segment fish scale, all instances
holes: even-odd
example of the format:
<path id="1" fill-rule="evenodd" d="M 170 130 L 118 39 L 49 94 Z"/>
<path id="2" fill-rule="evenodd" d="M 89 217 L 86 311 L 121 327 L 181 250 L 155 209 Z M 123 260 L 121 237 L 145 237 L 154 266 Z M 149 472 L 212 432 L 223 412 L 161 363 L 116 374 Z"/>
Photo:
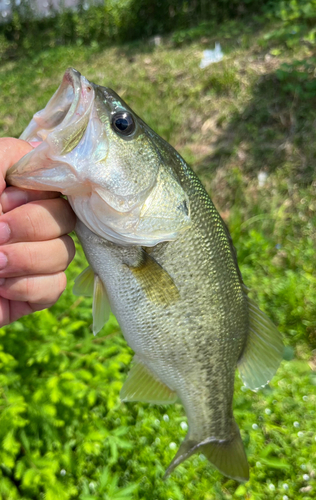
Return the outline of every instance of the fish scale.
<path id="1" fill-rule="evenodd" d="M 154 247 L 150 254 L 172 278 L 180 293 L 182 303 L 167 307 L 169 313 L 166 318 L 165 308 L 148 301 L 145 293 L 131 295 L 128 291 L 139 287 L 138 280 L 131 275 L 131 281 L 127 281 L 124 271 L 117 279 L 120 284 L 110 284 L 107 275 L 122 267 L 115 264 L 105 269 L 104 262 L 110 262 L 108 254 L 97 251 L 97 262 L 92 256 L 91 248 L 97 245 L 96 241 L 88 245 L 86 236 L 76 229 L 90 263 L 105 284 L 113 311 L 119 320 L 126 340 L 144 363 L 167 385 L 178 394 L 186 410 L 189 423 L 189 434 L 202 441 L 204 436 L 211 436 L 217 439 L 224 439 L 231 435 L 232 421 L 232 401 L 235 369 L 247 335 L 248 326 L 246 301 L 221 219 L 199 181 L 190 170 L 183 168 L 184 164 L 180 158 L 176 163 L 180 171 L 178 175 L 183 187 L 190 182 L 189 196 L 191 211 L 192 227 L 175 241 Z M 121 289 L 124 299 L 116 304 L 112 301 L 112 293 L 116 294 L 117 288 Z M 216 371 L 221 364 L 229 366 L 229 370 Z M 204 385 L 204 398 L 195 386 Z M 126 258 L 126 248 L 120 258 L 122 264 Z M 193 304 L 187 304 L 186 297 L 193 298 Z M 179 380 L 186 380 L 185 384 L 179 384 Z M 222 279 L 223 274 L 231 279 Z M 192 378 L 193 364 L 195 373 Z M 186 316 L 188 306 L 190 313 Z M 190 364 L 185 363 L 189 357 Z M 231 309 L 228 315 L 227 306 Z M 203 287 L 198 286 L 203 281 Z"/>
<path id="2" fill-rule="evenodd" d="M 177 152 L 142 121 L 116 93 L 110 89 L 93 84 L 75 70 L 69 69 L 65 74 L 61 85 L 44 109 L 35 114 L 20 138 L 40 144 L 9 170 L 7 180 L 10 184 L 25 188 L 58 191 L 66 195 L 77 216 L 76 231 L 90 265 L 76 280 L 74 290 L 77 294 L 93 295 L 93 332 L 98 334 L 109 314 L 109 305 L 118 320 L 126 340 L 135 353 L 134 361 L 121 391 L 121 400 L 168 404 L 181 400 L 188 418 L 188 432 L 166 473 L 166 477 L 180 463 L 194 453 L 203 453 L 223 475 L 245 482 L 249 476 L 248 463 L 232 408 L 236 366 L 245 385 L 255 391 L 271 379 L 281 361 L 283 348 L 281 336 L 273 324 L 248 296 L 238 267 L 236 253 L 228 230 L 198 178 Z"/>

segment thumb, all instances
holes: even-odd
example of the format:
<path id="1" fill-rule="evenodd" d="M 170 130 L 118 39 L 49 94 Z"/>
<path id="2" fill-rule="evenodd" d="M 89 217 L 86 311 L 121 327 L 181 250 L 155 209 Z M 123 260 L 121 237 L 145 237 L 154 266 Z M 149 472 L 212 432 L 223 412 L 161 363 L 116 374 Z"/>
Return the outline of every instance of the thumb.
<path id="1" fill-rule="evenodd" d="M 6 173 L 9 168 L 14 164 L 22 157 L 33 149 L 31 145 L 25 141 L 19 139 L 11 138 L 0 138 L 0 195 L 6 187 L 5 179 Z"/>

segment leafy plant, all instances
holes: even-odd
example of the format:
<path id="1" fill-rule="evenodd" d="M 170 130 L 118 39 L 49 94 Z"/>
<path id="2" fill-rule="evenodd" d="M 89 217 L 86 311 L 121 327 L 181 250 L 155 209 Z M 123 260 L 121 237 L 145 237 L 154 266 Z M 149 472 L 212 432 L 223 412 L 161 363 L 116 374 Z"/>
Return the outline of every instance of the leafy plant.
<path id="1" fill-rule="evenodd" d="M 85 36 L 102 23 L 84 15 L 73 24 L 75 12 L 63 21 L 58 39 L 43 31 L 47 39 L 40 48 L 41 38 L 19 58 L 17 52 L 0 66 L 0 134 L 18 136 L 28 123 L 33 113 L 43 107 L 56 89 L 66 68 L 73 65 L 92 81 L 115 89 L 147 123 L 179 150 L 197 172 L 230 228 L 244 280 L 256 302 L 278 325 L 287 346 L 286 358 L 270 385 L 256 394 L 247 390 L 236 375 L 234 413 L 241 430 L 251 468 L 251 480 L 242 486 L 220 475 L 202 455 L 195 455 L 177 468 L 167 481 L 162 480 L 163 474 L 187 432 L 187 420 L 181 405 L 159 406 L 119 402 L 119 392 L 127 373 L 133 354 L 125 342 L 114 316 L 96 338 L 91 333 L 91 299 L 73 297 L 71 290 L 74 278 L 86 265 L 80 246 L 67 274 L 69 284 L 64 294 L 52 309 L 24 318 L 0 331 L 0 500 L 76 499 L 191 500 L 228 500 L 244 498 L 250 500 L 313 499 L 316 486 L 315 396 L 316 296 L 315 255 L 316 196 L 314 123 L 315 119 L 314 99 L 306 82 L 313 81 L 313 46 L 296 40 L 292 48 L 275 38 L 267 48 L 260 41 L 280 25 L 236 20 L 190 32 L 185 42 L 175 43 L 174 34 L 157 46 L 146 42 L 103 47 L 101 39 Z M 225 55 L 223 61 L 200 70 L 199 65 L 205 45 L 219 40 Z M 5 37 L 6 43 L 25 48 L 34 35 L 28 32 L 23 41 L 13 42 L 18 29 Z M 113 13 L 118 31 L 120 19 Z M 115 40 L 117 30 L 110 33 Z"/>

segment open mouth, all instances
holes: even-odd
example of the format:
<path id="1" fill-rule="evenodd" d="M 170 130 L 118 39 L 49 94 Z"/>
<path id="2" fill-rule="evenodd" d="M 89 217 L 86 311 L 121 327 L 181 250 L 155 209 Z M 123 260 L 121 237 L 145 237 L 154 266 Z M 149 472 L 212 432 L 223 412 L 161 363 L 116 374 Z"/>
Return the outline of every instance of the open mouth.
<path id="1" fill-rule="evenodd" d="M 70 68 L 65 73 L 61 84 L 47 104 L 45 108 L 35 114 L 20 138 L 28 142 L 35 148 L 27 154 L 8 170 L 6 179 L 12 185 L 28 189 L 55 190 L 68 194 L 76 184 L 76 168 L 66 160 L 65 156 L 76 148 L 86 132 L 93 108 L 94 98 L 94 86 L 76 70 Z"/>
<path id="2" fill-rule="evenodd" d="M 53 130 L 56 134 L 60 130 L 72 125 L 74 122 L 88 116 L 93 101 L 94 93 L 92 85 L 73 68 L 69 68 L 65 73 L 61 84 L 44 109 L 36 113 L 28 126 L 19 138 L 25 140 L 35 146 L 46 140 L 47 137 Z"/>

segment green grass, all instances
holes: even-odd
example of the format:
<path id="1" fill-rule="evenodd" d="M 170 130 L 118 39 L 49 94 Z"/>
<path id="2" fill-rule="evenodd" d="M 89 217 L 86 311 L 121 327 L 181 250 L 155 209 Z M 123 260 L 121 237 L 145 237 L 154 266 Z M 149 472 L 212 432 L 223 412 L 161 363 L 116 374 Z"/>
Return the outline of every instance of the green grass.
<path id="1" fill-rule="evenodd" d="M 315 269 L 316 183 L 315 168 L 316 148 L 314 127 L 316 98 L 313 76 L 315 72 L 314 45 L 297 43 L 290 46 L 271 35 L 277 27 L 239 24 L 235 22 L 217 29 L 176 33 L 157 47 L 147 43 L 118 46 L 102 50 L 97 47 L 60 46 L 40 52 L 34 57 L 4 62 L 0 69 L 0 123 L 3 135 L 18 136 L 36 111 L 43 107 L 59 84 L 66 67 L 73 66 L 93 82 L 114 88 L 144 120 L 178 150 L 197 172 L 228 225 L 232 234 L 244 280 L 259 304 L 278 325 L 288 346 L 287 357 L 269 387 L 257 393 L 242 390 L 237 376 L 235 395 L 235 415 L 241 430 L 251 468 L 251 480 L 244 485 L 225 479 L 198 455 L 181 465 L 166 482 L 161 481 L 164 471 L 185 433 L 180 424 L 186 420 L 181 404 L 167 407 L 138 404 L 120 404 L 119 393 L 133 355 L 121 335 L 114 317 L 95 339 L 91 332 L 91 303 L 89 299 L 78 299 L 71 294 L 73 279 L 85 266 L 81 250 L 68 270 L 69 285 L 61 299 L 51 310 L 33 315 L 1 330 L 0 379 L 0 499 L 118 499 L 123 498 L 163 500 L 276 499 L 314 499 L 316 486 L 316 435 L 315 430 L 316 388 L 316 276 Z M 220 41 L 226 55 L 223 61 L 201 71 L 199 64 L 203 49 L 214 46 L 215 40 Z M 259 187 L 258 172 L 268 174 L 264 187 Z"/>

